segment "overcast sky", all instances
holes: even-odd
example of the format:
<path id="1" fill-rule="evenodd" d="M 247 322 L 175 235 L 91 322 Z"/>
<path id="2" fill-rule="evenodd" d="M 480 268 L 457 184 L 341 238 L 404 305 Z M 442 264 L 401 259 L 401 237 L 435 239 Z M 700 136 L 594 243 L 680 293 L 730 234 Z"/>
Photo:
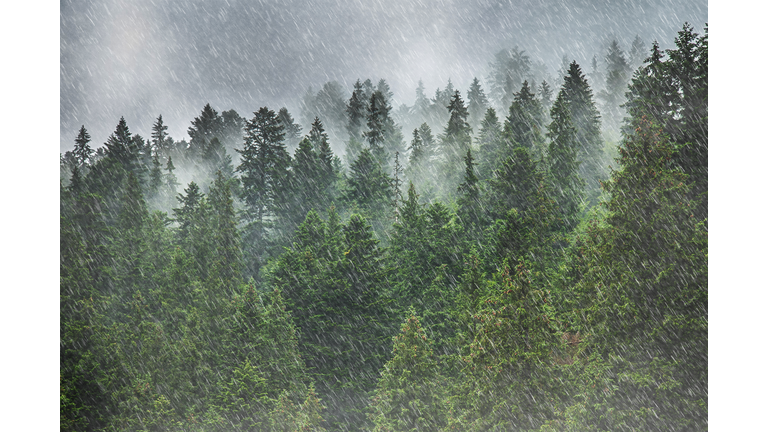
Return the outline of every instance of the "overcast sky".
<path id="1" fill-rule="evenodd" d="M 233 108 L 248 119 L 261 105 L 276 110 L 285 105 L 298 120 L 298 102 L 309 85 L 318 90 L 324 82 L 335 80 L 348 90 L 357 78 L 387 79 L 398 103 L 412 104 L 418 79 L 422 79 L 430 96 L 450 78 L 463 95 L 475 75 L 487 91 L 487 65 L 499 49 L 517 46 L 546 64 L 554 77 L 564 54 L 580 63 L 586 72 L 593 55 L 603 58 L 602 46 L 615 35 L 626 51 L 636 34 L 649 46 L 656 39 L 666 49 L 686 20 L 700 33 L 708 19 L 706 1 L 621 0 L 617 1 L 595 0 L 559 1 L 537 0 L 500 1 L 336 0 L 266 1 L 210 0 L 201 1 L 123 0 L 88 1 L 61 0 L 60 151 L 72 149 L 79 127 L 84 124 L 91 134 L 93 147 L 101 146 L 124 115 L 132 132 L 149 137 L 154 119 L 161 113 L 173 139 L 187 138 L 186 129 L 207 102 L 220 112 Z"/>

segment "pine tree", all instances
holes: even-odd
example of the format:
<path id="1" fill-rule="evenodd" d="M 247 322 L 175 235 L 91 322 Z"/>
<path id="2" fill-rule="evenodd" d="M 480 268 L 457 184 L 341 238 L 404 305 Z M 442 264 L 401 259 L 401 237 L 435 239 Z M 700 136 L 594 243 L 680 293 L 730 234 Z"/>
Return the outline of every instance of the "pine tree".
<path id="1" fill-rule="evenodd" d="M 553 101 L 552 100 L 553 92 L 546 80 L 542 80 L 538 90 L 541 100 L 541 104 L 543 109 L 545 113 L 549 112 L 552 106 Z"/>
<path id="2" fill-rule="evenodd" d="M 348 120 L 347 129 L 349 135 L 349 139 L 359 141 L 363 138 L 363 128 L 366 117 L 368 104 L 364 94 L 363 86 L 358 78 L 354 85 L 354 89 L 347 105 L 346 111 Z"/>
<path id="3" fill-rule="evenodd" d="M 480 190 L 479 181 L 475 173 L 475 163 L 469 148 L 464 159 L 465 163 L 465 169 L 464 180 L 459 186 L 457 192 L 458 197 L 457 202 L 459 206 L 458 214 L 464 226 L 475 234 L 479 231 L 481 218 Z"/>
<path id="4" fill-rule="evenodd" d="M 447 424 L 447 411 L 443 405 L 445 382 L 440 373 L 438 362 L 426 333 L 421 327 L 419 318 L 414 310 L 410 309 L 401 327 L 401 332 L 393 338 L 393 350 L 392 357 L 384 366 L 373 397 L 369 416 L 374 424 L 373 431 L 410 430 L 437 430 Z"/>
<path id="5" fill-rule="evenodd" d="M 493 108 L 489 108 L 486 112 L 482 122 L 478 140 L 478 145 L 479 149 L 478 156 L 478 173 L 481 179 L 485 179 L 490 178 L 494 170 L 496 169 L 499 162 L 498 158 L 502 149 L 503 139 L 502 129 L 495 111 Z"/>
<path id="6" fill-rule="evenodd" d="M 468 104 L 467 108 L 469 113 L 468 122 L 473 129 L 479 129 L 481 121 L 488 107 L 489 103 L 487 98 L 483 90 L 480 85 L 479 80 L 475 77 L 471 84 L 467 94 Z"/>
<path id="7" fill-rule="evenodd" d="M 573 123 L 576 129 L 576 140 L 578 148 L 577 159 L 580 163 L 579 168 L 579 175 L 585 182 L 586 199 L 590 207 L 596 205 L 601 190 L 600 181 L 605 176 L 603 144 L 600 129 L 600 116 L 596 107 L 590 86 L 577 63 L 573 62 L 570 66 L 557 98 L 562 96 L 565 101 Z"/>
<path id="8" fill-rule="evenodd" d="M 165 185 L 165 190 L 164 190 L 166 205 L 170 208 L 174 206 L 176 202 L 175 198 L 177 193 L 177 188 L 179 185 L 178 181 L 174 173 L 175 167 L 170 156 L 166 165 L 166 173 L 164 177 Z"/>
<path id="9" fill-rule="evenodd" d="M 301 133 L 302 127 L 298 124 L 295 123 L 293 118 L 286 108 L 282 107 L 278 112 L 277 116 L 285 131 L 285 138 L 287 147 L 289 150 L 295 148 L 301 138 Z"/>
<path id="10" fill-rule="evenodd" d="M 541 401 L 552 398 L 557 381 L 550 379 L 547 369 L 553 350 L 556 346 L 555 330 L 552 325 L 552 312 L 547 306 L 547 293 L 536 287 L 530 277 L 530 271 L 521 260 L 513 270 L 505 262 L 484 294 L 478 302 L 478 312 L 472 315 L 473 326 L 472 339 L 464 349 L 464 372 L 469 379 L 461 387 L 463 391 L 470 394 L 471 412 L 468 417 L 471 423 L 470 429 L 483 430 L 493 427 L 508 429 L 518 427 L 524 423 L 527 427 L 539 427 L 549 416 L 549 406 L 543 406 Z M 503 398 L 495 397 L 504 394 Z"/>
<path id="11" fill-rule="evenodd" d="M 430 102 L 425 93 L 425 89 L 422 80 L 420 79 L 417 86 L 416 91 L 416 97 L 414 105 L 414 113 L 417 122 L 424 122 L 428 119 L 429 115 L 430 106 Z"/>
<path id="12" fill-rule="evenodd" d="M 79 166 L 82 167 L 86 166 L 90 160 L 92 155 L 94 152 L 88 144 L 90 141 L 90 136 L 84 126 L 81 127 L 75 140 L 75 145 L 73 152 Z"/>
<path id="13" fill-rule="evenodd" d="M 546 161 L 552 191 L 561 213 L 563 225 L 569 229 L 574 228 L 577 222 L 576 218 L 582 199 L 584 183 L 579 176 L 579 164 L 577 157 L 576 130 L 571 120 L 571 116 L 562 92 L 560 93 L 551 111 L 552 122 L 548 126 L 548 137 L 550 141 Z"/>
<path id="14" fill-rule="evenodd" d="M 163 121 L 162 115 L 159 115 L 152 127 L 151 142 L 155 154 L 167 154 L 172 140 L 169 144 L 170 139 L 167 132 L 168 126 L 165 125 Z"/>
<path id="15" fill-rule="evenodd" d="M 700 218 L 706 217 L 708 181 L 708 34 L 705 27 L 705 34 L 701 36 L 695 33 L 690 25 L 685 24 L 675 40 L 676 47 L 666 51 L 668 58 L 660 51 L 658 44 L 654 43 L 647 63 L 639 69 L 630 87 L 626 107 L 632 121 L 637 121 L 645 116 L 660 125 L 673 142 L 682 149 L 674 154 L 673 160 L 688 176 L 688 180 L 693 187 L 691 191 L 692 196 L 700 197 L 700 204 L 694 213 Z M 629 125 L 624 129 L 625 134 L 633 134 L 633 128 Z"/>
<path id="16" fill-rule="evenodd" d="M 204 107 L 200 115 L 193 120 L 191 125 L 188 129 L 188 133 L 190 137 L 189 152 L 195 157 L 201 156 L 211 139 L 215 137 L 221 138 L 223 130 L 223 120 L 216 110 L 212 108 L 208 102 Z"/>
<path id="17" fill-rule="evenodd" d="M 632 43 L 629 53 L 628 65 L 629 65 L 631 71 L 635 71 L 637 69 L 643 64 L 646 57 L 646 49 L 644 43 L 640 37 L 637 34 Z"/>
<path id="18" fill-rule="evenodd" d="M 603 107 L 602 111 L 607 127 L 613 130 L 618 131 L 624 112 L 621 106 L 624 102 L 627 89 L 627 85 L 630 78 L 630 67 L 625 58 L 624 54 L 616 40 L 612 40 L 605 58 L 607 72 L 604 91 L 600 92 L 599 96 L 603 101 Z"/>
<path id="19" fill-rule="evenodd" d="M 467 151 L 471 146 L 471 133 L 472 129 L 467 121 L 469 114 L 466 108 L 458 90 L 456 90 L 451 99 L 448 109 L 450 116 L 448 123 L 441 137 L 441 156 L 443 160 L 443 188 L 446 195 L 452 195 L 461 178 L 461 169 L 463 158 Z"/>
<path id="20" fill-rule="evenodd" d="M 139 168 L 140 149 L 136 147 L 136 142 L 133 138 L 123 116 L 120 120 L 115 130 L 106 141 L 107 155 L 123 165 L 126 170 L 134 172 Z"/>
<path id="21" fill-rule="evenodd" d="M 163 175 L 159 158 L 157 153 L 155 153 L 152 158 L 152 167 L 149 178 L 148 196 L 152 196 L 153 197 L 157 195 L 161 192 L 163 185 Z"/>
<path id="22" fill-rule="evenodd" d="M 388 107 L 383 95 L 376 90 L 371 96 L 368 108 L 367 123 L 368 130 L 364 134 L 368 143 L 368 148 L 379 164 L 384 167 L 388 166 L 388 157 L 384 147 L 385 143 L 385 122 L 388 117 Z"/>
<path id="23" fill-rule="evenodd" d="M 543 124 L 543 116 L 540 103 L 535 99 L 535 95 L 531 91 L 526 80 L 523 84 L 519 92 L 515 93 L 514 100 L 509 109 L 509 114 L 505 121 L 504 128 L 504 134 L 508 141 L 515 147 L 522 147 L 527 149 L 533 157 L 540 157 L 544 152 L 544 140 L 541 131 Z M 507 157 L 509 153 L 501 155 Z"/>
<path id="24" fill-rule="evenodd" d="M 237 229 L 238 222 L 234 207 L 233 196 L 227 178 L 219 171 L 209 194 L 209 200 L 212 211 L 212 221 L 211 225 L 214 231 L 213 238 L 215 253 L 212 263 L 210 275 L 215 275 L 214 283 L 220 283 L 232 293 L 242 280 L 241 274 L 242 270 L 242 253 L 240 243 L 240 235 Z"/>
<path id="25" fill-rule="evenodd" d="M 352 164 L 347 182 L 349 187 L 345 192 L 345 198 L 352 203 L 356 203 L 366 216 L 373 218 L 388 218 L 387 209 L 391 209 L 392 193 L 391 180 L 379 163 L 368 149 L 363 149 L 358 159 Z"/>

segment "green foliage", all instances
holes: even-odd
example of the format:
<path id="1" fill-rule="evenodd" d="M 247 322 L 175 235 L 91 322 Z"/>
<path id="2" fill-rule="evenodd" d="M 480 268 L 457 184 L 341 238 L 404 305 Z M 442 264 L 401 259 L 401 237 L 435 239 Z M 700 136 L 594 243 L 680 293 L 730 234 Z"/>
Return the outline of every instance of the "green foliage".
<path id="1" fill-rule="evenodd" d="M 440 373 L 437 358 L 414 310 L 410 309 L 405 320 L 401 326 L 401 333 L 393 338 L 393 353 L 391 358 L 383 367 L 371 405 L 369 415 L 374 424 L 373 431 L 403 431 L 426 430 L 436 431 L 446 424 L 443 402 L 445 389 L 445 380 Z"/>
<path id="2" fill-rule="evenodd" d="M 341 87 L 328 82 L 316 96 L 310 89 L 302 115 L 315 122 L 302 142 L 288 110 L 260 109 L 247 124 L 233 109 L 219 115 L 208 104 L 189 130 L 192 143 L 171 141 L 160 115 L 153 128 L 151 145 L 129 131 L 123 118 L 106 145 L 93 154 L 82 126 L 75 150 L 60 157 L 60 429 L 69 431 L 370 430 L 706 430 L 708 409 L 707 152 L 707 35 L 699 36 L 686 24 L 670 50 L 662 53 L 656 44 L 631 83 L 623 139 L 617 151 L 619 167 L 606 182 L 599 119 L 588 83 L 577 64 L 564 62 L 564 82 L 549 112 L 548 149 L 541 135 L 551 95 L 542 81 L 539 100 L 528 85 L 530 59 L 517 49 L 498 54 L 489 88 L 492 98 L 511 112 L 503 129 L 475 79 L 470 89 L 467 108 L 451 82 L 429 102 L 420 84 L 412 120 L 403 105 L 397 119 L 414 128 L 406 174 L 411 184 L 402 194 L 401 134 L 389 114 L 393 96 L 386 81 L 356 83 L 345 119 Z M 319 117 L 328 119 L 332 138 L 347 124 L 349 171 L 344 173 Z M 236 142 L 243 142 L 239 168 L 232 173 L 227 161 Z M 428 122 L 445 125 L 438 150 Z M 471 148 L 471 128 L 484 111 L 476 148 Z M 361 121 L 368 114 L 369 124 L 364 147 Z M 177 174 L 189 184 L 179 195 Z M 284 146 L 285 137 L 295 149 L 292 159 Z M 596 206 L 603 181 L 603 205 Z"/>

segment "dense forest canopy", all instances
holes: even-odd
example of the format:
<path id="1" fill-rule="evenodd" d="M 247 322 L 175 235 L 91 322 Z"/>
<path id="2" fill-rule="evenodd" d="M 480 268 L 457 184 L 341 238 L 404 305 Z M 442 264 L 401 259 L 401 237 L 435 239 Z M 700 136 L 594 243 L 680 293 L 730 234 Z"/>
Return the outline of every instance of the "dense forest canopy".
<path id="1" fill-rule="evenodd" d="M 413 105 L 398 105 L 387 79 L 360 77 L 344 86 L 334 81 L 295 95 L 301 109 L 262 106 L 247 113 L 206 103 L 189 123 L 186 137 L 172 137 L 161 113 L 144 138 L 121 116 L 103 147 L 93 142 L 86 124 L 74 135 L 74 148 L 60 155 L 60 425 L 62 430 L 150 430 L 154 431 L 305 430 L 479 430 L 707 430 L 708 423 L 708 29 L 683 24 L 665 51 L 656 42 L 635 38 L 629 47 L 613 40 L 590 66 L 566 57 L 554 76 L 538 67 L 522 47 L 508 47 L 486 60 L 490 72 L 462 90 L 450 80 L 432 93 L 419 81 Z"/>

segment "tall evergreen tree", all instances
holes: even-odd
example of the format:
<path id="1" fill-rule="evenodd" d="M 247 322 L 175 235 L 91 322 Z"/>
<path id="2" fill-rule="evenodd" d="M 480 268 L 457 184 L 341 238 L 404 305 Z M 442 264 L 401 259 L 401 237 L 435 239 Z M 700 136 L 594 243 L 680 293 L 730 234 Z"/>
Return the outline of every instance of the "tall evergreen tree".
<path id="1" fill-rule="evenodd" d="M 708 30 L 701 36 L 695 33 L 690 25 L 685 24 L 675 40 L 675 48 L 666 51 L 666 55 L 660 51 L 658 44 L 654 43 L 648 60 L 637 73 L 630 87 L 626 109 L 633 122 L 645 116 L 654 120 L 681 149 L 673 155 L 673 160 L 688 176 L 688 180 L 692 186 L 691 193 L 702 201 L 695 211 L 699 218 L 706 217 L 708 179 Z M 625 128 L 625 134 L 633 134 L 631 124 Z"/>
<path id="2" fill-rule="evenodd" d="M 125 120 L 122 116 L 114 132 L 111 134 L 106 143 L 107 151 L 107 155 L 123 165 L 124 168 L 129 171 L 134 171 L 139 168 L 140 156 L 140 150 L 136 146 L 137 142 L 134 140 Z"/>
<path id="3" fill-rule="evenodd" d="M 609 46 L 605 59 L 607 73 L 605 84 L 605 90 L 599 93 L 599 97 L 603 100 L 603 106 L 602 113 L 606 123 L 606 127 L 617 132 L 623 117 L 624 111 L 621 106 L 624 102 L 631 71 L 624 54 L 616 40 L 613 40 Z"/>
<path id="4" fill-rule="evenodd" d="M 392 358 L 385 364 L 377 385 L 376 391 L 371 401 L 370 416 L 374 424 L 373 431 L 408 430 L 434 430 L 447 425 L 447 410 L 443 405 L 445 389 L 437 360 L 431 346 L 431 341 L 422 327 L 414 309 L 410 309 L 401 327 L 401 332 L 393 338 L 393 349 Z"/>
<path id="5" fill-rule="evenodd" d="M 377 232 L 383 232 L 383 221 L 389 219 L 389 209 L 391 209 L 392 195 L 391 179 L 385 172 L 380 164 L 368 149 L 363 149 L 358 158 L 351 166 L 349 176 L 347 180 L 348 188 L 345 192 L 345 198 L 351 203 L 355 203 L 365 215 L 373 219 Z"/>
<path id="6" fill-rule="evenodd" d="M 418 85 L 416 89 L 416 98 L 414 104 L 414 115 L 416 116 L 417 122 L 423 122 L 427 121 L 429 115 L 430 103 L 429 99 L 426 95 L 424 86 L 422 80 L 419 80 Z"/>
<path id="7" fill-rule="evenodd" d="M 162 115 L 159 115 L 152 127 L 151 142 L 152 148 L 155 153 L 166 155 L 170 149 L 173 142 L 171 138 L 169 137 L 167 132 L 168 126 L 165 125 L 163 121 Z"/>
<path id="8" fill-rule="evenodd" d="M 478 178 L 475 173 L 475 163 L 469 148 L 464 159 L 465 163 L 465 169 L 464 180 L 458 187 L 458 195 L 459 215 L 464 226 L 470 229 L 475 235 L 479 231 L 481 218 L 480 187 Z"/>
<path id="9" fill-rule="evenodd" d="M 365 98 L 362 82 L 359 79 L 355 82 L 353 91 L 346 108 L 347 118 L 348 118 L 347 129 L 349 135 L 349 139 L 358 141 L 362 140 L 363 136 L 364 125 L 367 115 L 368 99 Z"/>
<path id="10" fill-rule="evenodd" d="M 301 133 L 302 127 L 296 123 L 291 115 L 285 107 L 281 107 L 277 114 L 280 122 L 284 126 L 286 145 L 289 150 L 295 148 L 301 138 Z"/>
<path id="11" fill-rule="evenodd" d="M 634 71 L 638 68 L 643 64 L 646 57 L 646 50 L 645 45 L 642 39 L 637 34 L 632 43 L 629 53 L 628 63 L 630 71 Z"/>
<path id="12" fill-rule="evenodd" d="M 541 102 L 542 107 L 545 113 L 549 112 L 552 106 L 553 101 L 552 100 L 553 92 L 550 86 L 545 79 L 543 80 L 538 88 L 538 92 L 540 96 Z"/>
<path id="13" fill-rule="evenodd" d="M 247 264 L 248 273 L 257 275 L 265 248 L 265 240 L 268 218 L 284 205 L 287 199 L 290 158 L 283 144 L 284 130 L 276 114 L 266 107 L 262 107 L 246 125 L 246 133 L 242 150 L 237 150 L 241 155 L 241 162 L 237 169 L 241 174 L 241 180 L 243 188 L 243 198 L 246 208 L 245 213 L 247 237 L 246 242 L 250 248 L 249 252 L 252 258 Z"/>
<path id="14" fill-rule="evenodd" d="M 447 108 L 450 114 L 449 120 L 441 137 L 441 154 L 443 161 L 443 178 L 444 182 L 443 187 L 446 195 L 452 195 L 455 191 L 458 184 L 461 180 L 461 169 L 463 158 L 467 151 L 471 146 L 471 133 L 472 129 L 467 121 L 469 114 L 466 108 L 458 90 L 456 90 L 451 99 L 451 101 Z"/>
<path id="15" fill-rule="evenodd" d="M 586 199 L 590 206 L 594 206 L 600 193 L 600 180 L 605 177 L 603 144 L 600 129 L 600 116 L 596 107 L 590 86 L 577 63 L 573 62 L 570 66 L 557 98 L 563 97 L 566 103 L 576 130 L 576 140 L 578 148 L 577 159 L 580 163 L 579 168 L 579 174 L 586 184 L 585 191 L 587 195 Z"/>
<path id="16" fill-rule="evenodd" d="M 501 125 L 494 109 L 489 107 L 483 119 L 478 139 L 478 173 L 481 179 L 487 179 L 491 177 L 493 170 L 495 170 L 499 162 L 498 158 L 502 149 L 503 141 L 503 137 Z"/>
<path id="17" fill-rule="evenodd" d="M 525 80 L 519 92 L 515 93 L 514 100 L 509 109 L 509 113 L 504 125 L 504 134 L 507 140 L 515 147 L 522 147 L 527 149 L 533 157 L 541 157 L 544 153 L 544 140 L 541 131 L 543 127 L 543 115 L 540 102 L 535 97 L 526 81 Z M 503 157 L 510 156 L 507 152 Z"/>
<path id="18" fill-rule="evenodd" d="M 79 166 L 82 167 L 86 166 L 94 152 L 88 144 L 90 142 L 91 138 L 84 126 L 81 127 L 75 140 L 75 146 L 73 150 L 75 157 Z"/>
<path id="19" fill-rule="evenodd" d="M 369 150 L 379 163 L 384 167 L 388 166 L 388 156 L 385 149 L 385 123 L 389 116 L 389 108 L 384 97 L 381 92 L 375 91 L 372 95 L 368 106 L 367 125 L 368 130 L 364 134 L 367 140 Z"/>
<path id="20" fill-rule="evenodd" d="M 563 93 L 559 93 L 551 112 L 552 121 L 548 127 L 548 137 L 550 141 L 546 161 L 552 192 L 559 208 L 564 226 L 570 229 L 574 227 L 577 222 L 576 218 L 582 199 L 584 183 L 579 176 L 579 167 L 576 138 L 576 130 L 573 124 Z"/>
<path id="21" fill-rule="evenodd" d="M 194 157 L 200 157 L 203 153 L 208 144 L 212 138 L 216 137 L 221 139 L 223 130 L 223 120 L 217 111 L 211 107 L 208 102 L 204 107 L 199 116 L 194 119 L 191 125 L 188 129 L 188 134 L 190 137 L 189 150 Z"/>
<path id="22" fill-rule="evenodd" d="M 488 107 L 489 103 L 484 91 L 481 87 L 478 79 L 475 77 L 473 80 L 467 93 L 467 97 L 468 103 L 467 107 L 469 115 L 468 120 L 469 125 L 475 130 L 479 130 L 480 123 Z"/>

